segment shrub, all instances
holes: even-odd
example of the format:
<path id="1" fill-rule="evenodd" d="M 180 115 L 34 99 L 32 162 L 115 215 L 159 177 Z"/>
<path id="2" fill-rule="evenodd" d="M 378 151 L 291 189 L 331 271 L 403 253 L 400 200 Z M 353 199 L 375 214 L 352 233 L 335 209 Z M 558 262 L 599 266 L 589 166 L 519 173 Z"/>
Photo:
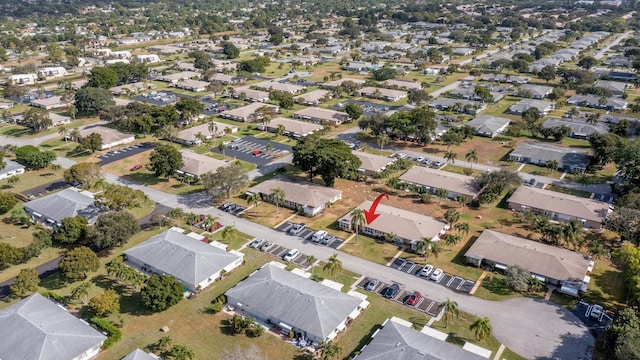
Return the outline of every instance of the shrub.
<path id="1" fill-rule="evenodd" d="M 96 317 L 94 317 L 89 320 L 99 329 L 108 333 L 108 338 L 104 341 L 102 346 L 102 350 L 106 350 L 114 344 L 121 339 L 122 334 L 120 330 L 114 325 L 105 319 Z"/>

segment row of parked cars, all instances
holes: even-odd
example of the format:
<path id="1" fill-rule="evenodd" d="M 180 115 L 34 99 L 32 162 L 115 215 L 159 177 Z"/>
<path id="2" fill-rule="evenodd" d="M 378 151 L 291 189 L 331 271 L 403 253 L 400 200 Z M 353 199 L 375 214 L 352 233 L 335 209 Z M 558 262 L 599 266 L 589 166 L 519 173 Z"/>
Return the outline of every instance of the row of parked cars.
<path id="1" fill-rule="evenodd" d="M 400 286 L 398 284 L 394 283 L 382 292 L 382 296 L 386 298 L 391 299 L 395 297 L 400 290 Z M 422 295 L 419 291 L 415 291 L 407 297 L 404 301 L 405 304 L 409 306 L 415 306 L 419 302 L 422 297 Z M 365 286 L 365 290 L 370 291 L 374 291 L 376 287 L 380 284 L 378 279 L 371 279 Z"/>
<path id="2" fill-rule="evenodd" d="M 218 208 L 223 211 L 224 211 L 233 215 L 238 215 L 238 214 L 247 209 L 244 207 L 239 205 L 232 202 L 227 202 L 225 203 Z"/>
<path id="3" fill-rule="evenodd" d="M 274 243 L 263 238 L 256 238 L 247 246 L 262 251 L 267 251 L 270 247 L 274 245 Z M 282 256 L 283 260 L 288 262 L 293 260 L 295 258 L 300 254 L 299 250 L 294 248 L 289 251 Z"/>
<path id="4" fill-rule="evenodd" d="M 427 158 L 422 156 L 418 157 L 412 157 L 407 155 L 403 153 L 395 153 L 390 156 L 390 157 L 400 159 L 404 159 L 416 162 L 419 164 L 428 166 L 436 168 L 438 168 L 444 165 L 444 163 L 440 161 L 431 161 Z"/>

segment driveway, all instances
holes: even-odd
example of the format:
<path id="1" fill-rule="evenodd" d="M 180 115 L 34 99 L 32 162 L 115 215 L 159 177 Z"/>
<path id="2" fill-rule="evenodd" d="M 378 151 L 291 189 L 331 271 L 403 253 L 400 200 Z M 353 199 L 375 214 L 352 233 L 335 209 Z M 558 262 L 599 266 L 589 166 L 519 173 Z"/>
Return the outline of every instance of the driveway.
<path id="1" fill-rule="evenodd" d="M 292 150 L 291 146 L 258 138 L 247 136 L 249 137 L 239 138 L 228 144 L 224 155 L 255 164 L 258 166 L 264 166 L 276 160 L 277 158 L 291 154 Z M 212 152 L 221 153 L 218 147 L 211 149 Z M 268 144 L 271 144 L 272 150 L 267 153 L 267 148 Z M 253 154 L 257 151 L 261 152 L 255 155 Z"/>
<path id="2" fill-rule="evenodd" d="M 156 145 L 152 143 L 142 143 L 139 144 L 127 146 L 117 150 L 112 150 L 104 154 L 97 156 L 102 160 L 97 163 L 99 166 L 103 166 L 132 156 L 151 149 Z"/>
<path id="3" fill-rule="evenodd" d="M 26 190 L 21 192 L 29 197 L 37 197 L 41 195 L 45 195 L 47 193 L 56 190 L 70 186 L 63 180 L 55 180 L 48 183 Z"/>

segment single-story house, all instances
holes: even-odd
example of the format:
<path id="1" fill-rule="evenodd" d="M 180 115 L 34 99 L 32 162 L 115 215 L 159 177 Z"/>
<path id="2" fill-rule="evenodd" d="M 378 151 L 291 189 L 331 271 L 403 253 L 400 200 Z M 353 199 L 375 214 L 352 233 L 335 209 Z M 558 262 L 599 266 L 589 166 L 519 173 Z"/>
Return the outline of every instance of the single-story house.
<path id="1" fill-rule="evenodd" d="M 3 169 L 0 170 L 0 180 L 6 179 L 15 176 L 22 174 L 25 172 L 25 166 L 16 162 L 12 160 L 4 159 L 4 161 L 6 165 Z"/>
<path id="2" fill-rule="evenodd" d="M 251 122 L 260 120 L 260 117 L 255 114 L 260 108 L 265 107 L 271 108 L 272 112 L 279 112 L 279 108 L 278 106 L 256 102 L 251 104 L 234 109 L 228 110 L 220 114 L 221 117 L 230 119 L 235 121 L 246 122 Z"/>
<path id="3" fill-rule="evenodd" d="M 177 174 L 190 176 L 196 179 L 205 174 L 211 172 L 215 172 L 218 168 L 230 165 L 228 161 L 219 160 L 209 156 L 198 154 L 186 149 L 181 151 L 183 163 L 184 164 L 180 169 L 175 171 Z"/>
<path id="4" fill-rule="evenodd" d="M 275 90 L 276 91 L 280 91 L 284 93 L 291 94 L 295 94 L 304 90 L 305 88 L 304 86 L 296 85 L 295 84 L 283 83 L 275 81 L 264 81 L 253 85 L 255 88 L 260 89 L 267 91 Z"/>
<path id="5" fill-rule="evenodd" d="M 455 111 L 460 113 L 475 114 L 479 113 L 487 107 L 485 103 L 462 99 L 438 98 L 429 103 L 428 106 L 430 109 L 441 110 L 450 110 Z"/>
<path id="6" fill-rule="evenodd" d="M 399 181 L 423 187 L 430 192 L 435 194 L 438 189 L 444 189 L 448 191 L 447 198 L 454 199 L 461 195 L 466 197 L 470 201 L 478 196 L 478 189 L 473 177 L 421 166 L 415 166 L 399 177 Z"/>
<path id="7" fill-rule="evenodd" d="M 342 191 L 318 185 L 308 182 L 294 180 L 283 176 L 277 176 L 272 179 L 260 183 L 246 190 L 248 194 L 260 194 L 263 200 L 270 201 L 271 194 L 274 189 L 281 189 L 284 193 L 284 202 L 280 205 L 293 209 L 301 209 L 304 214 L 310 216 L 314 216 L 320 213 L 327 205 L 341 200 L 342 196 Z"/>
<path id="8" fill-rule="evenodd" d="M 525 98 L 538 99 L 542 99 L 546 97 L 552 93 L 553 87 L 549 86 L 538 85 L 526 84 L 521 87 L 514 95 Z"/>
<path id="9" fill-rule="evenodd" d="M 152 353 L 147 353 L 138 348 L 120 360 L 161 360 L 158 356 Z"/>
<path id="10" fill-rule="evenodd" d="M 538 109 L 542 115 L 547 115 L 554 107 L 554 103 L 547 101 L 532 99 L 523 99 L 518 102 L 510 106 L 506 113 L 520 115 L 530 108 L 534 107 Z"/>
<path id="11" fill-rule="evenodd" d="M 505 271 L 511 266 L 519 266 L 530 271 L 533 277 L 541 281 L 555 285 L 564 282 L 582 284 L 594 263 L 589 256 L 562 248 L 502 233 L 487 229 L 477 238 L 465 254 L 466 261 L 476 266 L 487 265 Z"/>
<path id="12" fill-rule="evenodd" d="M 0 109 L 9 109 L 14 107 L 14 102 L 10 101 L 5 101 L 0 99 Z"/>
<path id="13" fill-rule="evenodd" d="M 594 85 L 594 87 L 598 87 L 606 89 L 611 91 L 615 95 L 622 96 L 626 90 L 632 86 L 627 83 L 608 80 L 598 80 Z"/>
<path id="14" fill-rule="evenodd" d="M 71 103 L 63 101 L 61 96 L 52 96 L 50 97 L 38 98 L 31 101 L 30 105 L 35 107 L 42 108 L 47 110 L 63 108 L 69 106 Z"/>
<path id="15" fill-rule="evenodd" d="M 401 89 L 410 90 L 419 90 L 423 89 L 423 85 L 419 82 L 403 80 L 390 79 L 383 82 L 382 83 L 384 86 L 389 87 L 396 87 Z"/>
<path id="16" fill-rule="evenodd" d="M 492 138 L 499 134 L 504 132 L 510 124 L 511 120 L 507 118 L 498 117 L 486 115 L 476 115 L 474 118 L 465 124 L 472 127 L 476 129 L 475 134 L 481 136 L 490 137 Z"/>
<path id="17" fill-rule="evenodd" d="M 376 214 L 380 214 L 376 220 L 367 225 L 362 226 L 360 233 L 371 236 L 382 238 L 386 235 L 395 233 L 394 243 L 409 245 L 415 250 L 416 244 L 424 238 L 430 238 L 435 241 L 439 241 L 440 237 L 449 229 L 449 225 L 443 221 L 424 215 L 397 208 L 382 204 L 377 205 Z M 346 230 L 351 230 L 351 211 L 338 220 L 339 228 Z M 357 206 L 358 209 L 369 210 L 373 202 L 368 200 Z"/>
<path id="18" fill-rule="evenodd" d="M 330 96 L 330 92 L 326 90 L 317 89 L 307 93 L 294 97 L 294 100 L 298 103 L 302 102 L 304 105 L 311 106 L 317 106 L 322 100 L 328 96 Z"/>
<path id="19" fill-rule="evenodd" d="M 386 101 L 397 101 L 408 96 L 406 91 L 389 89 L 383 88 L 369 87 L 365 87 L 359 90 L 359 95 L 371 98 L 382 99 Z"/>
<path id="20" fill-rule="evenodd" d="M 186 80 L 194 78 L 199 78 L 200 76 L 201 75 L 197 72 L 189 71 L 183 71 L 181 72 L 159 76 L 158 75 L 157 80 L 170 83 L 176 83 L 182 80 Z"/>
<path id="21" fill-rule="evenodd" d="M 323 125 L 308 122 L 291 119 L 287 118 L 277 117 L 277 118 L 270 120 L 266 125 L 266 130 L 272 132 L 277 132 L 280 125 L 282 125 L 285 130 L 284 135 L 290 136 L 295 138 L 299 138 L 304 137 L 322 129 L 323 129 Z M 256 127 L 260 130 L 265 130 L 265 124 L 260 124 Z"/>
<path id="22" fill-rule="evenodd" d="M 171 228 L 125 251 L 126 263 L 144 271 L 159 274 L 169 274 L 182 283 L 189 291 L 196 292 L 205 288 L 225 273 L 233 270 L 242 264 L 244 254 L 234 250 L 228 252 L 223 244 L 214 242 L 209 244 L 198 239 L 184 234 L 181 228 Z"/>
<path id="23" fill-rule="evenodd" d="M 309 120 L 321 124 L 325 122 L 331 125 L 337 126 L 349 120 L 349 116 L 346 112 L 342 112 L 326 109 L 315 107 L 307 107 L 307 108 L 294 112 L 294 118 L 305 120 Z"/>
<path id="24" fill-rule="evenodd" d="M 388 166 L 394 163 L 395 159 L 379 155 L 372 154 L 361 151 L 357 151 L 355 150 L 351 152 L 361 161 L 361 165 L 357 170 L 358 172 L 367 176 L 373 176 L 385 170 L 387 166 Z"/>
<path id="25" fill-rule="evenodd" d="M 363 86 L 366 82 L 365 80 L 353 78 L 344 78 L 336 80 L 329 82 L 327 82 L 323 84 L 322 83 L 322 88 L 333 89 L 340 86 L 345 82 L 350 82 L 354 83 L 357 87 Z"/>
<path id="26" fill-rule="evenodd" d="M 239 81 L 233 76 L 229 75 L 220 73 L 215 74 L 209 78 L 209 81 L 213 82 L 217 82 L 221 83 L 225 85 L 230 85 L 235 84 Z"/>
<path id="27" fill-rule="evenodd" d="M 10 80 L 12 85 L 35 85 L 37 81 L 38 77 L 37 74 L 33 73 L 30 73 L 26 74 L 19 74 L 11 75 Z"/>
<path id="28" fill-rule="evenodd" d="M 117 146 L 126 144 L 135 141 L 135 135 L 121 132 L 118 130 L 110 128 L 103 126 L 95 126 L 89 127 L 83 129 L 79 132 L 81 137 L 86 137 L 94 133 L 99 134 L 102 138 L 102 144 L 99 150 L 105 150 Z"/>
<path id="29" fill-rule="evenodd" d="M 296 337 L 303 337 L 313 342 L 320 343 L 334 339 L 340 331 L 345 330 L 348 324 L 357 318 L 363 309 L 369 305 L 368 301 L 352 293 L 344 293 L 332 287 L 314 281 L 292 272 L 285 270 L 281 264 L 268 263 L 232 288 L 225 293 L 228 304 L 238 312 L 257 319 L 262 322 L 278 326 L 283 333 L 295 332 Z"/>
<path id="30" fill-rule="evenodd" d="M 531 211 L 536 214 L 547 216 L 553 221 L 569 221 L 573 219 L 580 221 L 584 228 L 593 229 L 601 229 L 608 215 L 612 211 L 610 204 L 600 201 L 528 186 L 520 186 L 510 197 L 507 202 L 510 209 L 516 211 Z"/>
<path id="31" fill-rule="evenodd" d="M 586 139 L 588 140 L 591 135 L 595 133 L 604 134 L 608 132 L 607 128 L 598 124 L 594 125 L 586 123 L 584 120 L 580 119 L 575 121 L 571 120 L 567 120 L 563 119 L 550 119 L 544 122 L 543 125 L 544 128 L 551 128 L 561 126 L 565 126 L 571 129 L 569 136 L 575 138 Z"/>
<path id="32" fill-rule="evenodd" d="M 154 64 L 162 62 L 161 58 L 156 54 L 141 54 L 135 56 L 136 61 L 147 64 Z"/>
<path id="33" fill-rule="evenodd" d="M 67 70 L 63 67 L 46 67 L 38 70 L 38 74 L 39 78 L 48 80 L 51 79 L 59 78 L 67 76 L 68 74 Z"/>
<path id="34" fill-rule="evenodd" d="M 60 224 L 62 219 L 81 215 L 88 219 L 90 224 L 93 224 L 102 209 L 95 205 L 95 200 L 93 194 L 71 187 L 49 195 L 28 202 L 24 204 L 24 210 L 34 221 L 42 223 L 49 226 L 56 226 Z"/>
<path id="35" fill-rule="evenodd" d="M 462 48 L 454 48 L 453 47 L 452 52 L 454 55 L 465 56 L 469 56 L 473 54 L 475 50 L 476 49 L 471 48 L 467 48 L 466 47 Z"/>
<path id="36" fill-rule="evenodd" d="M 441 338 L 434 336 L 430 330 L 437 332 L 427 325 L 422 332 L 412 328 L 412 323 L 395 317 L 384 321 L 381 329 L 374 332 L 369 343 L 363 347 L 354 359 L 361 360 L 379 360 L 383 359 L 406 360 L 486 360 L 487 358 L 445 341 L 448 334 L 443 333 Z"/>
<path id="37" fill-rule="evenodd" d="M 529 83 L 531 79 L 528 77 L 517 76 L 501 74 L 487 74 L 482 76 L 482 81 L 505 83 L 520 84 L 525 84 Z"/>
<path id="38" fill-rule="evenodd" d="M 52 126 L 56 126 L 71 123 L 71 117 L 57 114 L 52 112 L 49 112 L 49 117 L 52 122 Z"/>
<path id="39" fill-rule="evenodd" d="M 240 98 L 242 93 L 246 101 L 255 102 L 265 102 L 269 100 L 269 93 L 264 91 L 250 89 L 248 88 L 236 88 L 234 94 L 234 98 Z"/>
<path id="40" fill-rule="evenodd" d="M 171 84 L 172 87 L 178 88 L 189 91 L 196 92 L 200 92 L 205 91 L 210 82 L 198 80 L 187 79 L 185 80 L 180 80 Z"/>
<path id="41" fill-rule="evenodd" d="M 41 359 L 54 360 L 87 360 L 95 358 L 101 350 L 101 346 L 107 337 L 67 311 L 64 307 L 44 297 L 38 293 L 36 293 L 12 305 L 0 310 L 0 357 L 4 360 L 37 360 Z"/>
<path id="42" fill-rule="evenodd" d="M 591 156 L 584 152 L 575 149 L 563 147 L 537 142 L 531 142 L 522 144 L 510 152 L 509 157 L 515 161 L 523 163 L 530 163 L 542 166 L 546 166 L 549 161 L 557 161 L 557 168 L 567 172 L 573 172 L 584 173 L 589 165 L 591 160 Z"/>
<path id="43" fill-rule="evenodd" d="M 134 94 L 143 91 L 156 89 L 156 85 L 150 82 L 136 82 L 134 83 L 126 84 L 109 88 L 109 90 L 113 95 L 118 96 Z"/>
<path id="44" fill-rule="evenodd" d="M 219 122 L 214 121 L 215 127 L 214 131 L 212 132 L 209 127 L 210 122 L 192 127 L 179 131 L 173 139 L 176 142 L 186 145 L 192 146 L 201 144 L 202 140 L 198 139 L 198 134 L 201 134 L 206 139 L 211 139 L 215 137 L 219 137 L 224 135 L 226 131 L 232 133 L 238 132 L 238 127 Z"/>
<path id="45" fill-rule="evenodd" d="M 581 106 L 599 109 L 604 109 L 617 111 L 621 111 L 626 109 L 628 105 L 627 101 L 621 98 L 615 97 L 600 97 L 595 95 L 589 94 L 584 95 L 576 94 L 569 97 L 566 101 L 567 105 Z"/>

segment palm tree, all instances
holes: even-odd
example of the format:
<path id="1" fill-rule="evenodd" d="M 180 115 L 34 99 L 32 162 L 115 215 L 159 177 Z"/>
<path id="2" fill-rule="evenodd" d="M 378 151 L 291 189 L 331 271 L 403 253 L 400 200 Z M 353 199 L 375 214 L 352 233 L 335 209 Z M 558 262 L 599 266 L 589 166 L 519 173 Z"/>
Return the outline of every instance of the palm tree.
<path id="1" fill-rule="evenodd" d="M 72 296 L 82 301 L 82 304 L 85 305 L 88 303 L 88 298 L 89 292 L 92 286 L 92 282 L 84 282 L 72 289 Z"/>
<path id="2" fill-rule="evenodd" d="M 237 229 L 233 226 L 225 226 L 221 233 L 222 240 L 223 240 L 228 243 L 232 240 L 237 238 L 238 234 L 238 233 Z"/>
<path id="3" fill-rule="evenodd" d="M 444 156 L 444 157 L 448 163 L 453 164 L 454 164 L 457 157 L 457 154 L 451 151 L 447 151 Z"/>
<path id="4" fill-rule="evenodd" d="M 390 233 L 386 233 L 385 232 L 384 237 L 387 242 L 395 242 L 397 235 L 396 233 L 392 232 Z"/>
<path id="5" fill-rule="evenodd" d="M 260 202 L 261 198 L 260 194 L 258 193 L 252 193 L 248 195 L 247 194 L 246 200 L 248 205 L 250 205 L 252 202 L 255 206 L 256 211 L 257 209 L 258 203 Z"/>
<path id="6" fill-rule="evenodd" d="M 478 162 L 478 155 L 476 149 L 473 149 L 465 155 L 465 160 L 471 164 L 471 170 L 472 168 L 472 164 Z"/>
<path id="7" fill-rule="evenodd" d="M 600 117 L 600 113 L 589 113 L 586 118 L 586 123 L 592 125 L 597 125 Z"/>
<path id="8" fill-rule="evenodd" d="M 376 138 L 376 141 L 379 146 L 380 146 L 380 150 L 383 150 L 383 146 L 389 143 L 389 139 L 387 135 L 383 133 Z"/>
<path id="9" fill-rule="evenodd" d="M 110 186 L 104 178 L 98 178 L 93 184 L 92 188 L 97 191 L 105 190 L 108 186 Z"/>
<path id="10" fill-rule="evenodd" d="M 442 200 L 443 199 L 447 197 L 448 193 L 447 189 L 439 188 L 436 190 L 436 195 L 439 199 L 439 201 L 438 205 L 440 205 Z"/>
<path id="11" fill-rule="evenodd" d="M 201 132 L 197 132 L 199 133 L 195 134 L 195 139 L 199 141 L 202 144 L 204 144 L 206 140 L 206 136 Z"/>
<path id="12" fill-rule="evenodd" d="M 67 111 L 67 115 L 71 117 L 74 121 L 76 118 L 76 114 L 77 116 L 78 111 L 75 105 L 71 104 L 68 108 Z"/>
<path id="13" fill-rule="evenodd" d="M 278 136 L 282 136 L 286 131 L 286 129 L 284 125 L 283 124 L 279 124 L 276 129 L 276 133 Z"/>
<path id="14" fill-rule="evenodd" d="M 218 145 L 218 149 L 222 154 L 224 158 L 225 155 L 225 151 L 227 147 L 225 143 L 223 142 L 222 142 Z"/>
<path id="15" fill-rule="evenodd" d="M 215 216 L 208 214 L 205 217 L 204 221 L 203 219 L 203 225 L 206 230 L 209 231 L 209 229 L 215 225 L 218 220 Z"/>
<path id="16" fill-rule="evenodd" d="M 477 341 L 481 341 L 491 335 L 492 331 L 492 328 L 489 317 L 477 318 L 470 326 L 469 329 L 474 331 Z"/>
<path id="17" fill-rule="evenodd" d="M 356 236 L 355 237 L 355 244 L 358 244 L 358 236 L 360 228 L 364 226 L 366 223 L 364 212 L 362 209 L 357 208 L 352 211 L 351 216 L 350 224 L 351 228 L 355 231 Z"/>
<path id="18" fill-rule="evenodd" d="M 425 237 L 416 243 L 416 253 L 423 254 L 425 259 L 429 257 L 432 254 L 437 258 L 440 252 L 439 246 L 438 245 L 438 241 L 435 241 L 431 238 Z"/>
<path id="19" fill-rule="evenodd" d="M 455 314 L 456 318 L 459 316 L 459 310 L 457 302 L 453 301 L 449 298 L 448 297 L 446 301 L 441 303 L 439 307 L 443 312 L 443 314 L 445 322 L 445 328 L 449 327 L 448 326 L 448 323 Z"/>
<path id="20" fill-rule="evenodd" d="M 59 127 L 58 134 L 62 135 L 65 141 L 65 143 L 67 143 L 69 131 L 64 125 L 62 125 Z"/>
<path id="21" fill-rule="evenodd" d="M 452 251 L 454 246 L 460 241 L 460 236 L 455 234 L 449 233 L 445 235 L 443 239 L 446 245 L 447 245 L 450 247 L 450 251 Z"/>
<path id="22" fill-rule="evenodd" d="M 9 178 L 8 177 L 7 183 L 8 181 L 8 184 L 15 188 L 16 184 L 20 181 L 20 177 L 18 176 L 13 176 Z"/>
<path id="23" fill-rule="evenodd" d="M 320 360 L 331 360 L 337 358 L 339 358 L 342 352 L 342 348 L 336 343 L 331 341 L 327 342 L 323 342 L 320 346 Z"/>
<path id="24" fill-rule="evenodd" d="M 546 167 L 548 168 L 552 171 L 557 171 L 559 165 L 557 160 L 550 160 L 546 162 Z"/>
<path id="25" fill-rule="evenodd" d="M 75 128 L 69 132 L 69 136 L 71 140 L 78 143 L 81 137 L 80 132 L 78 128 Z"/>
<path id="26" fill-rule="evenodd" d="M 577 245 L 581 243 L 584 237 L 583 228 L 579 221 L 573 218 L 570 222 L 562 224 L 562 235 L 565 241 L 570 244 L 574 246 L 574 249 L 578 247 Z"/>
<path id="27" fill-rule="evenodd" d="M 215 136 L 217 132 L 218 128 L 216 123 L 212 120 L 208 122 L 208 131 L 212 134 L 210 135 Z"/>
<path id="28" fill-rule="evenodd" d="M 271 191 L 270 196 L 272 202 L 275 203 L 276 207 L 276 215 L 280 214 L 279 213 L 279 208 L 280 204 L 284 201 L 285 197 L 285 193 L 283 189 L 279 188 L 276 188 Z"/>
<path id="29" fill-rule="evenodd" d="M 334 253 L 329 259 L 327 263 L 323 266 L 323 270 L 329 273 L 333 278 L 335 281 L 336 274 L 341 272 L 343 268 L 341 260 L 337 259 L 338 254 Z"/>
<path id="30" fill-rule="evenodd" d="M 312 274 L 313 276 L 313 272 L 314 268 L 313 265 L 316 261 L 317 259 L 312 255 L 308 255 L 307 258 L 307 260 L 310 264 Z"/>
<path id="31" fill-rule="evenodd" d="M 461 205 L 461 209 L 464 209 L 465 204 L 468 202 L 468 198 L 465 196 L 463 195 L 459 195 L 456 197 L 456 201 Z"/>
<path id="32" fill-rule="evenodd" d="M 454 225 L 454 229 L 460 234 L 461 234 L 461 238 L 463 236 L 469 235 L 468 234 L 470 231 L 470 225 L 467 223 L 457 223 Z"/>

